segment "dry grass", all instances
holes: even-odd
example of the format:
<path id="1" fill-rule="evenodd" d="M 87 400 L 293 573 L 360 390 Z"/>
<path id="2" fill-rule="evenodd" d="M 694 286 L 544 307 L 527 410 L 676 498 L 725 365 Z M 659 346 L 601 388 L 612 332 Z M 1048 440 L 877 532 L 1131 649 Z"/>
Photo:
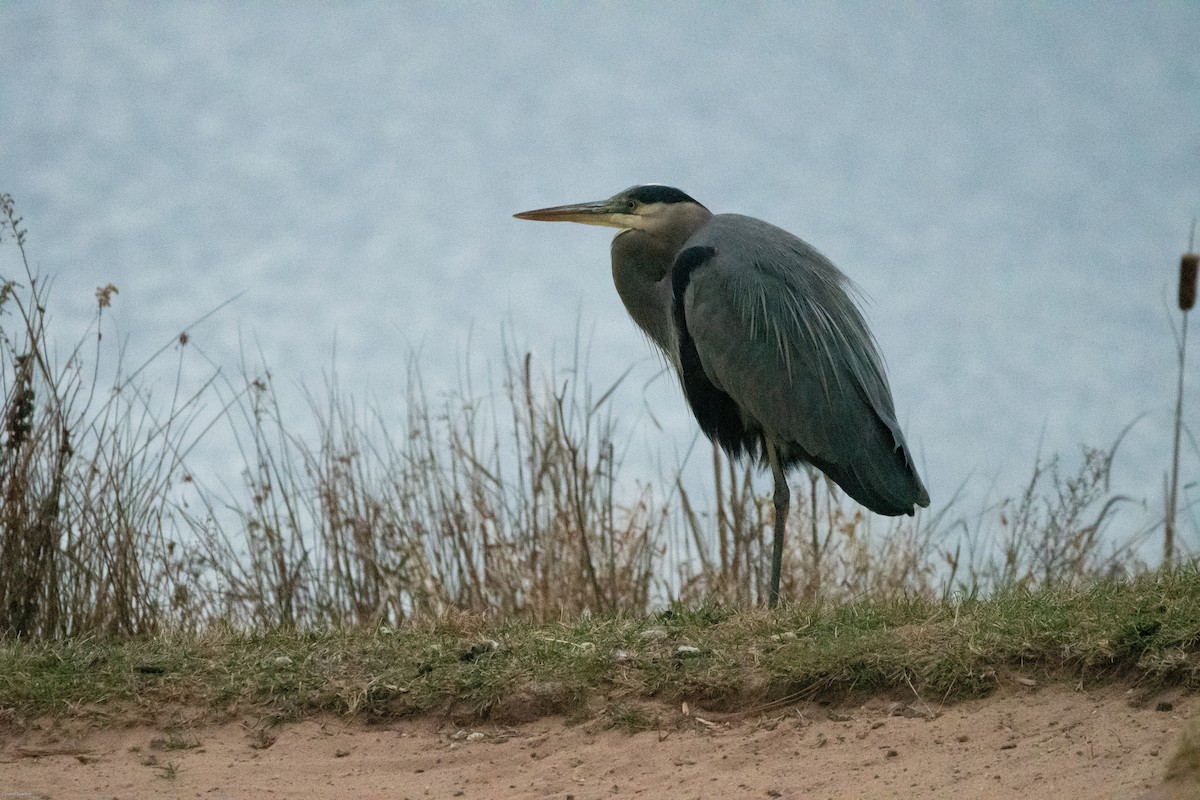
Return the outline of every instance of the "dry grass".
<path id="1" fill-rule="evenodd" d="M 267 366 L 246 364 L 236 379 L 219 372 L 190 390 L 181 376 L 164 394 L 138 383 L 147 364 L 127 369 L 117 351 L 113 379 L 101 379 L 100 363 L 113 357 L 100 333 L 116 287 L 98 288 L 95 324 L 60 361 L 46 331 L 49 289 L 29 268 L 20 221 L 5 195 L 0 220 L 2 246 L 15 247 L 22 275 L 0 277 L 0 369 L 4 422 L 0 445 L 0 631 L 17 638 L 204 632 L 218 624 L 244 630 L 400 627 L 455 612 L 546 621 L 581 615 L 641 615 L 674 602 L 744 608 L 762 602 L 772 509 L 769 497 L 756 491 L 750 472 L 713 451 L 710 487 L 689 486 L 679 474 L 641 483 L 622 473 L 624 427 L 610 410 L 623 382 L 593 393 L 580 355 L 565 369 L 539 365 L 509 340 L 498 385 L 476 389 L 467 378 L 456 391 L 430 397 L 415 360 L 409 360 L 408 394 L 399 413 L 361 405 L 332 380 L 301 415 L 281 407 Z M 1123 501 L 1107 487 L 1114 449 L 1086 451 L 1077 474 L 1061 468 L 1057 459 L 1039 463 L 1024 494 L 981 511 L 969 524 L 951 501 L 935 512 L 892 521 L 865 516 L 840 501 L 820 477 L 798 479 L 784 572 L 784 595 L 813 603 L 903 597 L 929 601 L 1014 587 L 1069 586 L 1139 571 L 1129 557 L 1138 540 L 1116 541 L 1109 531 Z M 193 448 L 218 432 L 231 437 L 242 458 L 241 482 L 204 484 L 187 466 Z M 160 348 L 154 359 L 177 358 L 176 376 L 194 372 L 194 344 L 186 332 Z"/>
<path id="2" fill-rule="evenodd" d="M 167 618 L 166 604 L 176 586 L 174 547 L 168 539 L 171 510 L 167 489 L 182 473 L 182 461 L 192 440 L 195 400 L 174 395 L 165 404 L 120 376 L 112 386 L 102 385 L 95 369 L 100 360 L 102 316 L 116 290 L 112 285 L 97 290 L 97 320 L 63 359 L 57 358 L 46 331 L 48 288 L 30 269 L 24 248 L 24 235 L 9 196 L 0 199 L 0 239 L 15 242 L 25 274 L 16 279 L 0 275 L 0 336 L 4 425 L 0 449 L 0 630 L 15 636 L 68 635 L 96 631 L 125 635 L 152 631 Z"/>

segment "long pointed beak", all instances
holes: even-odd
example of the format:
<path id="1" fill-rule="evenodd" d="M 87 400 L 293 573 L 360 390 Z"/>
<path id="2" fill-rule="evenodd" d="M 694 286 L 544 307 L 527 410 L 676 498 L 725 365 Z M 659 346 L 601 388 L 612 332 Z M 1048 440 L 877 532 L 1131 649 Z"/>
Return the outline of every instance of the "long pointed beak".
<path id="1" fill-rule="evenodd" d="M 551 207 L 527 211 L 514 214 L 515 218 L 538 221 L 563 221 L 622 228 L 632 227 L 628 224 L 631 215 L 618 211 L 609 200 Z"/>

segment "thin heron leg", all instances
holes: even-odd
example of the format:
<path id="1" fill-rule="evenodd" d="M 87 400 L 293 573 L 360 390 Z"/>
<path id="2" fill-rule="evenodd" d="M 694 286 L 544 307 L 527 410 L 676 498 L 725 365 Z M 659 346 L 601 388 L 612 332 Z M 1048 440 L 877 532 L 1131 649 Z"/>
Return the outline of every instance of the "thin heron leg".
<path id="1" fill-rule="evenodd" d="M 774 480 L 774 496 L 775 518 L 771 576 L 767 607 L 774 608 L 778 605 L 784 539 L 787 517 L 789 512 L 790 494 L 785 472 L 780 463 L 774 443 L 767 438 L 766 449 Z"/>

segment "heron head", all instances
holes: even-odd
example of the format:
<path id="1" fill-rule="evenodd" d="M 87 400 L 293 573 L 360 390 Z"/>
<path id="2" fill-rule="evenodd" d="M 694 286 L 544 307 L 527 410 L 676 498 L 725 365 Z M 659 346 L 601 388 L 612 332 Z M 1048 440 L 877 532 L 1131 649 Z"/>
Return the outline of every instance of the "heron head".
<path id="1" fill-rule="evenodd" d="M 565 221 L 635 230 L 642 230 L 654 234 L 695 225 L 698 220 L 707 218 L 710 214 L 706 208 L 681 190 L 668 186 L 649 184 L 631 187 L 605 200 L 539 209 L 514 214 L 515 218 L 540 221 Z"/>

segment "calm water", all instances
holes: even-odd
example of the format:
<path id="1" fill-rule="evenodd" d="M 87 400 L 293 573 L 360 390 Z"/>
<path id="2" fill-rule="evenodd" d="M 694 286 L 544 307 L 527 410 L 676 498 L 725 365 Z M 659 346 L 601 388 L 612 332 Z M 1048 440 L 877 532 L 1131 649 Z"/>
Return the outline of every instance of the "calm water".
<path id="1" fill-rule="evenodd" d="M 615 402 L 629 429 L 671 460 L 695 435 L 682 401 L 625 315 L 608 279 L 608 231 L 518 222 L 509 215 L 525 208 L 604 197 L 637 182 L 676 184 L 715 210 L 753 214 L 792 230 L 827 253 L 872 298 L 866 311 L 887 356 L 897 407 L 937 505 L 966 480 L 974 502 L 1017 491 L 1039 450 L 1074 458 L 1078 443 L 1106 445 L 1141 412 L 1119 463 L 1118 487 L 1147 500 L 1147 518 L 1159 513 L 1175 378 L 1170 318 L 1177 260 L 1200 204 L 1200 4 L 1066 4 L 1042 7 L 910 4 L 612 4 L 285 4 L 6 4 L 0 7 L 0 189 L 17 197 L 37 269 L 55 276 L 54 327 L 69 344 L 92 316 L 94 287 L 112 282 L 121 289 L 111 318 L 136 364 L 206 311 L 237 294 L 238 300 L 190 331 L 194 348 L 216 364 L 236 370 L 240 347 L 261 354 L 294 399 L 336 363 L 342 388 L 387 406 L 404 391 L 406 353 L 417 347 L 430 386 L 451 386 L 467 349 L 482 372 L 499 358 L 502 325 L 536 354 L 569 353 L 578 326 L 593 343 L 588 374 L 602 388 L 640 360 Z M 1188 419 L 1200 408 L 1200 385 L 1189 383 Z M 0 272 L 14 271 L 12 247 L 3 247 Z M 647 404 L 665 427 L 647 423 Z"/>

